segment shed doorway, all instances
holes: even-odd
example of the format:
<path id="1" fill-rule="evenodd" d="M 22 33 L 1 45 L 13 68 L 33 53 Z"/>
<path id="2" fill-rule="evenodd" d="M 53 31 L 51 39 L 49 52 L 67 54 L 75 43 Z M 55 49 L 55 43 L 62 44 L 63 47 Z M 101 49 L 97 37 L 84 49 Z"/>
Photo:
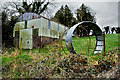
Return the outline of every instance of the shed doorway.
<path id="1" fill-rule="evenodd" d="M 38 33 L 39 29 L 37 28 L 38 29 L 33 29 L 33 48 L 38 48 L 36 49 L 41 48 L 41 39 L 39 35 L 38 37 Z"/>

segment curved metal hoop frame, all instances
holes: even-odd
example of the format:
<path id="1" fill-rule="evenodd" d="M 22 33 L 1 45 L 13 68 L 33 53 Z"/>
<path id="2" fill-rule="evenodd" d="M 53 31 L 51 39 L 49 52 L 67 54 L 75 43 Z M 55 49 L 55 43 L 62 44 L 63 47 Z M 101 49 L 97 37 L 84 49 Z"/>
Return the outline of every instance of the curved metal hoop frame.
<path id="1" fill-rule="evenodd" d="M 101 53 L 104 47 L 104 40 L 102 34 L 102 32 L 98 25 L 90 21 L 85 21 L 81 22 L 75 25 L 69 29 L 66 37 L 66 45 L 68 49 L 70 52 L 71 53 L 72 53 L 76 54 L 76 50 L 75 52 L 72 42 L 72 36 L 74 31 L 77 27 L 81 25 L 88 26 L 95 32 L 96 40 L 96 45 L 94 53 Z"/>

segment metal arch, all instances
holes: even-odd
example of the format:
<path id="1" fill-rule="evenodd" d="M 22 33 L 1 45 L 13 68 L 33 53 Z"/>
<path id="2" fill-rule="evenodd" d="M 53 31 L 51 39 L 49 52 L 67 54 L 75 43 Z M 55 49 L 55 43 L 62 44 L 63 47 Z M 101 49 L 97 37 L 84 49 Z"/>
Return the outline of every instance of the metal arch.
<path id="1" fill-rule="evenodd" d="M 102 32 L 98 25 L 90 21 L 85 21 L 81 22 L 75 25 L 69 29 L 66 37 L 66 45 L 68 49 L 70 52 L 71 53 L 72 53 L 76 54 L 76 50 L 75 52 L 72 42 L 72 37 L 73 33 L 77 26 L 78 27 L 80 25 L 86 25 L 90 27 L 95 33 L 96 39 L 96 45 L 94 53 L 101 53 L 104 47 L 104 40 L 102 34 Z"/>

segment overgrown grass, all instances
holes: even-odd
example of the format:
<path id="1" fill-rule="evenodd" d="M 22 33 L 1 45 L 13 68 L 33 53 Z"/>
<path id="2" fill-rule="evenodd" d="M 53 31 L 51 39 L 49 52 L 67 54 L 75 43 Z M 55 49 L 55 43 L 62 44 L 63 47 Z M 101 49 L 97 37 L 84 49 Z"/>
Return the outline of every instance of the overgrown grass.
<path id="1" fill-rule="evenodd" d="M 84 37 L 80 38 L 76 37 L 72 38 L 73 42 L 74 49 L 75 49 L 78 54 L 86 55 L 87 56 L 91 58 L 89 59 L 97 60 L 103 58 L 103 53 L 104 53 L 102 50 L 102 54 L 93 54 L 93 52 L 95 48 L 96 40 L 95 36 L 91 36 L 90 39 L 91 39 L 91 43 L 90 48 L 88 53 L 87 49 L 88 51 L 89 42 L 90 44 L 89 39 L 89 37 Z M 54 42 L 51 44 L 46 45 L 42 48 L 38 49 L 34 49 L 28 50 L 24 49 L 22 50 L 22 54 L 26 53 L 29 54 L 30 52 L 33 53 L 41 54 L 41 52 L 43 56 L 49 55 L 52 54 L 57 53 L 59 49 L 59 42 Z M 120 45 L 118 39 L 118 35 L 120 34 L 106 34 L 105 37 L 105 43 L 106 53 L 109 51 L 115 49 L 113 48 L 118 48 L 118 45 Z M 61 53 L 64 54 L 66 54 L 63 52 L 65 51 L 67 53 L 66 55 L 70 54 L 69 53 L 69 52 L 66 47 L 65 41 L 62 41 L 62 43 L 63 49 L 61 49 Z M 7 50 L 8 54 L 10 54 L 16 50 L 14 49 L 7 49 L 6 52 Z M 3 53 L 5 52 L 4 50 Z M 64 48 L 64 51 L 63 50 Z"/>
<path id="2" fill-rule="evenodd" d="M 17 78 L 21 76 L 21 75 L 25 77 L 35 76 L 40 76 L 40 75 L 45 77 L 45 75 L 43 75 L 47 73 L 47 74 L 52 73 L 49 71 L 53 70 L 53 66 L 55 68 L 56 65 L 58 65 L 58 63 L 60 60 L 64 60 L 69 54 L 70 56 L 70 54 L 66 47 L 65 41 L 62 41 L 63 49 L 61 49 L 61 53 L 57 53 L 59 52 L 59 42 L 57 41 L 50 44 L 44 46 L 44 47 L 40 49 L 36 49 L 26 50 L 24 49 L 23 48 L 21 56 L 19 53 L 19 49 L 8 49 L 3 51 L 2 54 L 3 52 L 2 60 L 2 64 L 6 72 L 2 72 L 5 73 L 2 75 L 10 77 L 11 76 L 15 78 Z M 73 44 L 78 54 L 83 54 L 81 55 L 87 56 L 88 60 L 88 63 L 93 64 L 97 61 L 98 61 L 104 58 L 103 54 L 93 54 L 94 49 L 90 49 L 89 53 L 86 53 L 88 48 L 89 38 L 87 37 L 80 38 L 74 37 L 73 40 Z M 118 38 L 118 34 L 107 34 L 106 36 L 105 34 L 106 42 L 105 40 L 106 46 L 106 53 L 111 50 L 118 47 L 119 43 Z M 91 36 L 91 47 L 94 48 L 95 46 L 95 42 L 96 38 L 93 36 Z M 41 67 L 44 69 L 39 69 L 39 67 Z M 48 67 L 49 70 L 45 69 Z M 45 73 L 43 74 L 39 74 L 42 73 L 40 72 Z M 63 50 L 64 48 L 64 52 Z"/>

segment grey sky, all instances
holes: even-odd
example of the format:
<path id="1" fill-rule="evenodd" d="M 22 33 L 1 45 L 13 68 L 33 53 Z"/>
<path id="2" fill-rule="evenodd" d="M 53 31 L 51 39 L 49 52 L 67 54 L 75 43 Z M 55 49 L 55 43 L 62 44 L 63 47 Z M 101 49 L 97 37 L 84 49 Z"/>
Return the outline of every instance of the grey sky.
<path id="1" fill-rule="evenodd" d="M 56 2 L 56 9 L 55 7 L 53 11 L 52 11 L 54 15 L 55 13 L 61 6 L 61 5 L 65 5 L 66 3 L 73 12 L 74 14 L 76 11 L 76 9 L 80 7 L 82 3 L 83 3 L 87 6 L 91 8 L 96 14 L 95 17 L 96 15 L 96 19 L 97 23 L 101 28 L 102 30 L 102 27 L 106 26 L 110 26 L 114 27 L 112 26 L 117 27 L 118 25 L 118 2 L 79 2 L 80 1 L 76 2 L 71 2 L 73 1 L 69 2 L 60 2 L 57 0 L 59 2 Z"/>
<path id="2" fill-rule="evenodd" d="M 120 28 L 120 1 L 118 4 L 118 14 L 119 12 L 118 17 L 118 25 Z"/>
<path id="3" fill-rule="evenodd" d="M 74 14 L 76 11 L 76 9 L 80 7 L 82 3 L 83 3 L 92 9 L 96 14 L 97 23 L 101 28 L 105 26 L 112 26 L 117 27 L 118 25 L 118 1 L 120 0 L 52 0 L 53 4 L 54 3 L 56 3 L 55 5 L 57 6 L 55 7 L 49 7 L 49 8 L 51 11 L 53 15 L 54 15 L 61 6 L 62 5 L 63 5 L 67 4 L 69 7 L 73 12 Z M 9 0 L 10 1 L 19 1 L 17 0 Z M 2 0 L 0 0 L 2 3 L 2 1 L 5 2 Z M 5 1 L 9 1 L 7 0 L 5 0 Z M 50 1 L 52 1 L 50 0 L 48 0 Z M 19 0 L 20 1 L 22 0 Z M 75 14 L 74 15 L 75 17 Z"/>

